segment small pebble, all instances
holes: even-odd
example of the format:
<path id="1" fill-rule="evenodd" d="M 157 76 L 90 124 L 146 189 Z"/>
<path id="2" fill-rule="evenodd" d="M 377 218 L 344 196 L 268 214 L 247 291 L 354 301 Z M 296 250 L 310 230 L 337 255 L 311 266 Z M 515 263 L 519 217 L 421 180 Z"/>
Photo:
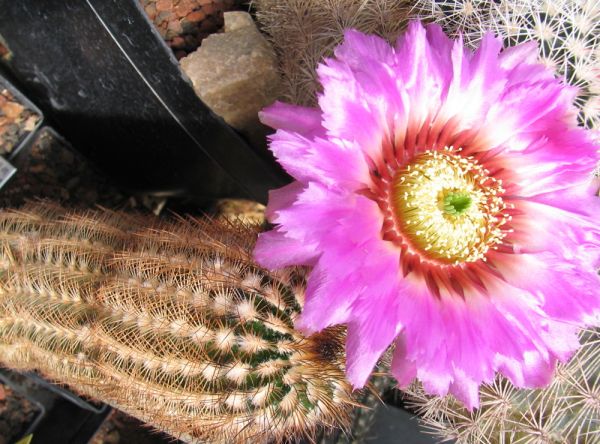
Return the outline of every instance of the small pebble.
<path id="1" fill-rule="evenodd" d="M 188 21 L 193 22 L 199 22 L 203 20 L 206 16 L 206 13 L 202 11 L 196 11 L 189 13 L 186 17 Z"/>
<path id="2" fill-rule="evenodd" d="M 156 10 L 159 11 L 168 11 L 173 9 L 173 1 L 171 0 L 158 0 L 156 3 Z"/>

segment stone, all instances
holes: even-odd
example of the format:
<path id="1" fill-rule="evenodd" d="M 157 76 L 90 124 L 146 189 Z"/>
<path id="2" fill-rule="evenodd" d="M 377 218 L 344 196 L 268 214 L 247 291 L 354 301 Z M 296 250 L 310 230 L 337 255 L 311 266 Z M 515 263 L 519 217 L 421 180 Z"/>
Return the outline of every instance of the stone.
<path id="1" fill-rule="evenodd" d="M 242 11 L 226 12 L 225 17 L 224 32 L 226 33 L 234 31 L 246 27 L 255 27 L 255 24 L 252 18 L 248 13 Z"/>
<path id="2" fill-rule="evenodd" d="M 24 111 L 25 107 L 22 105 L 16 102 L 9 102 L 5 104 L 4 105 L 2 109 L 3 113 L 10 119 L 15 119 Z"/>
<path id="3" fill-rule="evenodd" d="M 156 3 L 156 7 L 157 11 L 169 11 L 173 9 L 173 4 L 172 0 L 158 0 Z"/>
<path id="4" fill-rule="evenodd" d="M 190 22 L 199 22 L 203 20 L 206 16 L 206 15 L 203 11 L 197 10 L 199 11 L 194 11 L 187 14 L 186 19 Z"/>
<path id="5" fill-rule="evenodd" d="M 241 133 L 249 142 L 258 147 L 265 147 L 267 128 L 260 124 L 258 117 L 259 111 L 276 100 L 281 92 L 281 81 L 277 67 L 277 59 L 271 46 L 259 31 L 248 13 L 242 12 L 224 12 L 225 32 L 211 35 L 204 39 L 200 48 L 180 61 L 182 69 L 190 79 L 197 94 L 213 111 Z"/>
<path id="6" fill-rule="evenodd" d="M 176 20 L 171 20 L 168 24 L 168 25 L 167 29 L 173 33 L 173 38 L 176 36 L 180 35 L 182 32 L 182 26 L 179 20 L 175 19 Z"/>
<path id="7" fill-rule="evenodd" d="M 157 13 L 156 6 L 155 4 L 148 4 L 148 5 L 144 7 L 145 11 L 148 16 L 148 17 L 150 20 L 154 20 L 156 16 Z"/>
<path id="8" fill-rule="evenodd" d="M 181 18 L 185 17 L 190 11 L 191 10 L 186 3 L 180 3 L 174 8 L 175 14 Z"/>
<path id="9" fill-rule="evenodd" d="M 179 49 L 180 49 L 184 47 L 186 43 L 184 38 L 180 36 L 176 36 L 170 41 L 170 45 L 172 48 Z"/>
<path id="10" fill-rule="evenodd" d="M 165 11 L 160 11 L 155 18 L 155 21 L 157 24 L 168 20 L 173 14 L 172 11 L 168 10 L 163 10 Z"/>

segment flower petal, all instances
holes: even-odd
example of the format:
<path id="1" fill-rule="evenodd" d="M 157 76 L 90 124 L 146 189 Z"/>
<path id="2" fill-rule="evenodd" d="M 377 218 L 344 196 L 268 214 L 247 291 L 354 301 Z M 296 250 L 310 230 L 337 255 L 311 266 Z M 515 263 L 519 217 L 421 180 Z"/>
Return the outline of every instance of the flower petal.
<path id="1" fill-rule="evenodd" d="M 393 48 L 380 38 L 347 31 L 344 43 L 317 70 L 323 89 L 317 111 L 279 105 L 262 117 L 280 129 L 271 139 L 271 150 L 298 182 L 274 193 L 267 214 L 278 226 L 271 236 L 258 239 L 257 258 L 265 265 L 312 264 L 304 309 L 296 326 L 309 333 L 340 323 L 348 323 L 347 374 L 354 387 L 362 386 L 390 342 L 397 343 L 391 369 L 401 386 L 418 377 L 428 393 L 442 395 L 450 392 L 471 409 L 478 406 L 478 386 L 501 372 L 517 386 L 533 387 L 548 383 L 557 360 L 566 360 L 577 347 L 577 326 L 600 320 L 597 268 L 600 264 L 600 200 L 590 190 L 588 175 L 597 163 L 597 147 L 585 130 L 575 128 L 572 101 L 575 93 L 537 61 L 537 49 L 530 43 L 501 51 L 501 41 L 488 33 L 475 53 L 464 48 L 461 39 L 452 43 L 435 24 L 425 27 L 414 21 Z M 487 212 L 483 229 L 500 229 L 483 251 L 484 259 L 444 262 L 453 238 L 434 245 L 416 242 L 451 235 L 433 225 L 445 223 L 438 217 L 432 226 L 395 207 L 397 174 L 423 174 L 423 183 L 441 181 L 434 169 L 410 168 L 431 154 L 441 150 L 481 169 L 483 180 L 475 185 L 499 199 L 489 208 L 480 201 L 478 209 Z M 440 189 L 453 189 L 452 174 L 448 174 Z M 434 237 L 420 238 L 425 228 Z M 434 201 L 431 212 L 439 210 Z M 506 219 L 505 225 L 492 225 Z"/>
<path id="2" fill-rule="evenodd" d="M 277 102 L 259 112 L 259 117 L 262 123 L 273 128 L 299 133 L 306 137 L 322 134 L 324 130 L 321 124 L 321 112 L 319 109 L 296 106 L 277 101 Z"/>
<path id="3" fill-rule="evenodd" d="M 288 237 L 282 229 L 277 228 L 268 232 L 260 234 L 254 250 L 254 256 L 257 262 L 262 266 L 272 269 L 279 269 L 287 266 L 296 265 L 313 265 L 319 253 L 316 243 L 304 243 L 292 238 Z"/>

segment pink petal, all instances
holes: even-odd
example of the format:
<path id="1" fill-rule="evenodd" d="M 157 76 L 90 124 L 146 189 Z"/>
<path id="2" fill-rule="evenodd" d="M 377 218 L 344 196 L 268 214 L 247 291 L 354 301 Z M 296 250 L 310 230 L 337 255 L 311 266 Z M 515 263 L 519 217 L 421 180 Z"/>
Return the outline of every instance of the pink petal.
<path id="1" fill-rule="evenodd" d="M 264 109 L 259 113 L 259 117 L 262 123 L 273 128 L 300 133 L 306 137 L 314 135 L 322 134 L 323 130 L 321 123 L 321 110 L 314 108 L 301 107 L 277 101 L 272 105 Z"/>
<path id="2" fill-rule="evenodd" d="M 296 265 L 313 265 L 319 253 L 316 243 L 305 243 L 289 237 L 286 234 L 282 229 L 278 228 L 268 232 L 260 234 L 254 250 L 254 259 L 262 266 L 271 269 L 280 269 L 287 266 Z"/>
<path id="3" fill-rule="evenodd" d="M 344 41 L 335 50 L 335 57 L 339 60 L 346 63 L 354 69 L 364 69 L 364 62 L 370 60 L 376 63 L 391 63 L 394 55 L 393 50 L 389 44 L 383 38 L 373 35 L 367 35 L 355 30 L 346 30 L 344 34 Z"/>
<path id="4" fill-rule="evenodd" d="M 400 333 L 395 342 L 395 348 L 391 367 L 391 371 L 395 378 L 400 388 L 405 388 L 413 382 L 417 375 L 417 370 L 415 362 L 407 359 L 407 354 L 406 341 L 404 335 Z"/>
<path id="5" fill-rule="evenodd" d="M 334 219 L 328 218 L 333 223 L 325 226 L 323 231 L 311 232 L 314 239 L 320 239 L 319 247 L 323 252 L 308 280 L 305 307 L 297 327 L 307 332 L 319 331 L 329 325 L 345 322 L 351 306 L 353 312 L 359 311 L 354 302 L 367 290 L 361 284 L 366 276 L 381 276 L 384 285 L 394 285 L 394 280 L 385 279 L 386 273 L 397 268 L 398 252 L 381 243 L 378 234 L 382 221 L 376 205 L 365 197 L 332 204 L 327 208 L 323 208 L 324 214 L 330 214 L 331 206 L 339 205 Z M 363 250 L 371 250 L 374 255 L 372 261 L 365 261 L 362 254 Z M 391 291 L 377 288 L 372 291 L 383 291 L 386 295 Z M 324 217 L 315 214 L 316 223 Z M 349 227 L 354 228 L 352 232 L 348 232 Z"/>
<path id="6" fill-rule="evenodd" d="M 273 223 L 277 222 L 277 215 L 278 211 L 289 207 L 293 204 L 304 189 L 304 186 L 301 182 L 295 181 L 278 189 L 269 191 L 269 199 L 268 206 L 265 213 L 268 220 Z"/>

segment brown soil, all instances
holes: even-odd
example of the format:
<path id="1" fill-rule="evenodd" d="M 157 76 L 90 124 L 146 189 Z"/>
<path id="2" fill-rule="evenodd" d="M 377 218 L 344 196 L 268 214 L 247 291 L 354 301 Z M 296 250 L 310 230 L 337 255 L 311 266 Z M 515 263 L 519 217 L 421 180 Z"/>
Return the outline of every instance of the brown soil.
<path id="1" fill-rule="evenodd" d="M 96 434 L 88 444 L 177 444 L 177 442 L 171 437 L 156 431 L 138 420 L 118 410 L 114 410 L 106 420 Z"/>
<path id="2" fill-rule="evenodd" d="M 15 162 L 18 172 L 0 192 L 0 207 L 20 206 L 28 199 L 44 198 L 63 203 L 67 206 L 90 208 L 99 205 L 113 209 L 149 209 L 156 212 L 163 203 L 164 199 L 156 199 L 149 196 L 132 196 L 124 194 L 109 180 L 94 169 L 88 161 L 53 132 L 43 128 L 30 147 L 19 155 Z"/>
<path id="3" fill-rule="evenodd" d="M 29 109 L 14 96 L 12 92 L 8 89 L 0 81 L 0 155 L 5 156 L 11 153 L 28 134 L 34 130 L 37 124 L 40 119 L 40 115 Z"/>
<path id="4" fill-rule="evenodd" d="M 40 412 L 39 408 L 25 398 L 15 392 L 10 388 L 0 383 L 0 444 L 10 444 L 21 438 L 30 424 Z"/>

